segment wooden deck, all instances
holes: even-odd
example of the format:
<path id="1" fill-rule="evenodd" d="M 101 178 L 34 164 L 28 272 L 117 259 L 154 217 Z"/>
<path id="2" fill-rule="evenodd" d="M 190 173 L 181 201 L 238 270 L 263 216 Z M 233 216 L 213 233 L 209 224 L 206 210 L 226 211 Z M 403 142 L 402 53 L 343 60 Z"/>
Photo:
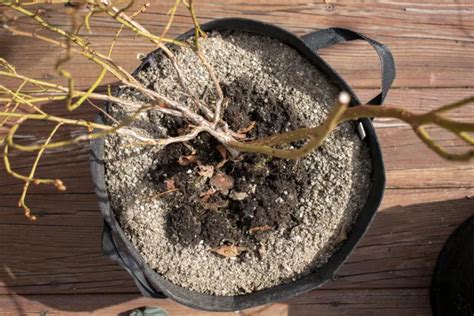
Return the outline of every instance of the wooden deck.
<path id="1" fill-rule="evenodd" d="M 435 156 L 419 142 L 408 128 L 393 120 L 375 121 L 387 169 L 387 188 L 385 197 L 376 217 L 366 236 L 333 280 L 319 290 L 276 304 L 241 312 L 248 315 L 430 315 L 428 290 L 437 255 L 446 239 L 456 226 L 474 213 L 474 164 L 448 163 Z M 29 198 L 30 206 L 44 214 L 36 223 L 29 223 L 16 206 L 21 183 L 5 176 L 4 166 L 0 164 L 0 315 L 51 315 L 80 314 L 115 315 L 139 306 L 160 305 L 172 315 L 208 315 L 167 300 L 158 301 L 141 298 L 126 272 L 104 258 L 100 248 L 102 222 L 89 173 L 88 146 L 84 145 L 48 154 L 41 164 L 41 174 L 62 178 L 68 187 L 66 194 L 60 194 L 47 187 L 35 187 Z M 443 103 L 474 94 L 474 2 L 470 1 L 363 1 L 359 4 L 348 1 L 269 0 L 265 1 L 198 0 L 198 12 L 202 22 L 216 18 L 241 16 L 271 22 L 301 35 L 310 31 L 331 26 L 347 27 L 363 33 L 388 45 L 395 57 L 398 74 L 386 103 L 404 106 L 412 110 L 426 111 Z M 351 43 L 324 50 L 320 54 L 352 85 L 363 100 L 369 100 L 379 89 L 379 59 L 366 43 Z M 18 66 L 18 71 L 27 71 L 34 76 L 54 81 L 57 75 L 51 70 L 58 52 L 47 45 L 10 36 L 0 30 L 0 55 Z M 131 44 L 132 35 L 128 33 L 118 45 L 116 56 L 130 71 L 138 65 L 136 52 L 147 52 L 152 48 L 147 43 Z M 170 6 L 171 0 L 155 4 L 140 19 L 154 31 L 163 26 L 165 8 Z M 77 59 L 70 67 L 78 78 L 78 85 L 83 87 L 98 74 L 87 62 Z M 435 135 L 445 146 L 462 148 L 463 144 L 447 133 L 436 131 Z M 98 39 L 114 31 L 110 22 L 102 19 L 97 24 L 99 32 L 91 37 Z M 27 172 L 31 158 L 18 153 L 14 166 L 23 173 Z M 180 13 L 173 33 L 177 34 L 189 28 L 191 23 Z M 474 106 L 453 113 L 458 118 L 474 119 Z M 45 131 L 44 127 L 33 124 L 19 133 L 28 139 L 33 131 Z M 91 118 L 96 114 L 83 108 L 82 113 Z M 64 112 L 59 104 L 49 104 L 59 112 Z M 55 23 L 64 24 L 64 18 L 53 18 Z"/>

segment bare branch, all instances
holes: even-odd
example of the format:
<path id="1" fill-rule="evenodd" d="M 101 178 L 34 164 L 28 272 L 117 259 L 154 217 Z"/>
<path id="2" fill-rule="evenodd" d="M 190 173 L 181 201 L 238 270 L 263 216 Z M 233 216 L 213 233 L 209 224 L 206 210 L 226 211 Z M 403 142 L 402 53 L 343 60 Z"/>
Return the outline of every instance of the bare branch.
<path id="1" fill-rule="evenodd" d="M 373 118 L 395 118 L 407 123 L 411 126 L 417 135 L 429 148 L 442 157 L 449 160 L 468 160 L 474 157 L 474 151 L 472 150 L 459 154 L 448 153 L 444 148 L 437 144 L 431 139 L 422 126 L 430 124 L 434 124 L 446 129 L 451 132 L 464 141 L 471 145 L 473 142 L 472 137 L 467 134 L 469 132 L 474 132 L 474 123 L 462 122 L 457 121 L 441 116 L 439 111 L 435 110 L 424 114 L 416 114 L 405 109 L 401 108 L 385 106 L 362 105 L 345 109 L 343 112 L 335 116 L 330 115 L 322 125 L 311 128 L 303 128 L 288 132 L 274 135 L 246 143 L 235 141 L 230 143 L 229 146 L 243 152 L 248 152 L 261 153 L 281 158 L 295 159 L 300 157 L 319 147 L 332 129 L 339 124 L 346 121 L 350 121 L 368 117 Z M 473 96 L 441 107 L 442 112 L 462 106 L 474 101 Z M 289 144 L 294 141 L 310 139 L 303 147 L 296 149 L 280 149 L 273 147 Z M 326 125 L 329 121 L 330 125 Z"/>
<path id="2" fill-rule="evenodd" d="M 30 183 L 53 184 L 60 190 L 66 189 L 60 179 L 44 179 L 35 177 L 36 170 L 45 150 L 64 147 L 115 133 L 132 138 L 129 146 L 164 146 L 174 143 L 188 142 L 204 132 L 214 136 L 234 158 L 242 152 L 259 153 L 287 159 L 296 159 L 308 154 L 322 145 L 332 131 L 341 123 L 366 118 L 394 118 L 409 124 L 418 137 L 432 150 L 446 160 L 468 160 L 474 157 L 474 150 L 457 153 L 450 152 L 431 138 L 425 128 L 429 124 L 438 126 L 453 134 L 468 145 L 474 146 L 474 123 L 460 121 L 444 116 L 446 112 L 466 105 L 474 101 L 473 97 L 447 104 L 427 113 L 417 114 L 401 108 L 364 105 L 349 108 L 350 98 L 348 94 L 343 93 L 322 124 L 314 127 L 308 127 L 245 142 L 247 130 L 232 131 L 222 117 L 226 107 L 224 94 L 216 71 L 201 49 L 199 39 L 206 36 L 199 25 L 192 0 L 176 0 L 168 13 L 169 18 L 159 37 L 153 34 L 133 18 L 147 9 L 148 3 L 130 15 L 125 12 L 135 3 L 131 0 L 119 9 L 111 0 L 84 0 L 80 5 L 90 10 L 79 25 L 75 9 L 70 9 L 71 29 L 67 30 L 51 23 L 44 17 L 26 8 L 26 4 L 17 1 L 5 2 L 6 6 L 31 19 L 47 32 L 29 32 L 10 25 L 10 20 L 2 26 L 12 34 L 41 40 L 66 50 L 65 56 L 57 62 L 56 69 L 69 83 L 65 86 L 36 79 L 17 73 L 15 67 L 0 57 L 0 77 L 19 80 L 19 86 L 14 89 L 0 84 L 0 101 L 6 106 L 0 112 L 0 128 L 6 124 L 13 125 L 8 131 L 5 139 L 0 140 L 0 145 L 4 145 L 4 160 L 8 174 L 25 182 L 19 205 L 25 209 L 25 215 L 31 219 L 35 219 L 25 201 Z M 112 56 L 117 40 L 125 29 L 156 45 L 170 61 L 175 72 L 177 80 L 189 102 L 179 102 L 146 87 L 115 61 Z M 162 114 L 182 118 L 193 130 L 182 136 L 157 139 L 143 135 L 130 127 L 144 111 L 156 111 Z M 171 45 L 192 49 L 208 73 L 215 91 L 215 103 L 205 102 L 191 88 Z M 116 22 L 118 26 L 107 53 L 102 53 L 94 49 L 88 39 L 79 34 L 83 25 L 91 32 L 91 18 L 99 13 L 104 13 Z M 110 120 L 111 125 L 101 124 L 84 120 L 52 115 L 41 105 L 50 101 L 63 101 L 71 112 L 87 101 Z M 100 70 L 99 75 L 85 91 L 76 91 L 73 75 L 64 68 L 72 56 L 81 56 L 96 64 Z M 51 122 L 55 125 L 45 142 L 40 144 L 20 144 L 15 141 L 15 134 L 23 123 L 29 120 Z M 194 44 L 166 38 L 175 17 L 178 7 L 182 3 L 187 8 L 195 27 Z M 108 73 L 112 74 L 124 86 L 141 94 L 146 101 L 130 101 L 112 95 L 110 85 L 107 86 L 107 93 L 96 92 Z M 36 157 L 29 175 L 22 175 L 12 170 L 9 155 L 11 149 L 35 153 Z M 118 105 L 130 111 L 131 115 L 120 121 L 96 105 L 95 101 L 110 102 L 111 106 Z M 52 141 L 58 128 L 67 125 L 85 129 L 84 134 L 74 137 Z M 19 113 L 19 107 L 26 108 L 31 113 Z M 295 141 L 304 141 L 303 146 L 295 146 Z M 58 41 L 53 35 L 58 35 L 62 38 Z M 59 0 L 58 2 L 66 4 L 67 0 Z"/>
<path id="3" fill-rule="evenodd" d="M 469 150 L 463 153 L 450 153 L 444 148 L 433 140 L 423 127 L 418 127 L 413 129 L 418 137 L 432 150 L 440 156 L 445 159 L 450 160 L 464 161 L 468 160 L 474 156 L 474 150 Z"/>
<path id="4" fill-rule="evenodd" d="M 217 97 L 213 121 L 215 127 L 217 124 L 221 119 L 221 109 L 224 98 L 224 95 L 218 79 L 214 69 L 210 63 L 207 60 L 202 52 L 199 48 L 195 49 L 196 54 L 199 58 L 204 66 L 205 66 L 209 74 L 214 85 L 216 91 Z"/>

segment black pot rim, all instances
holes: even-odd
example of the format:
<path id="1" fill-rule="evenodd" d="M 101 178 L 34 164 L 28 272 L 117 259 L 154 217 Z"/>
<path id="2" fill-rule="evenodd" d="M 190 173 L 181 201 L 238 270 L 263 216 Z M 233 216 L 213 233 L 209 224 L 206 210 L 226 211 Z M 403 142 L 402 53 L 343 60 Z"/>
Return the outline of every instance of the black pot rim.
<path id="1" fill-rule="evenodd" d="M 184 305 L 194 308 L 212 311 L 234 311 L 249 308 L 292 297 L 309 291 L 318 288 L 332 278 L 363 236 L 370 224 L 382 200 L 385 184 L 385 176 L 383 160 L 379 144 L 371 121 L 363 118 L 361 122 L 366 134 L 364 141 L 369 148 L 372 170 L 371 180 L 372 186 L 366 203 L 360 212 L 344 242 L 328 261 L 325 265 L 315 270 L 310 274 L 293 282 L 238 296 L 218 296 L 199 293 L 173 284 L 149 267 L 124 233 L 110 207 L 105 180 L 105 171 L 103 159 L 104 149 L 104 139 L 96 139 L 91 142 L 91 164 L 92 176 L 101 211 L 106 225 L 110 227 L 115 245 L 121 259 L 120 264 L 134 276 L 134 272 L 143 273 L 146 279 L 154 290 L 163 292 L 166 296 Z M 242 31 L 272 37 L 292 47 L 324 73 L 335 84 L 342 90 L 347 91 L 352 97 L 353 107 L 361 103 L 350 87 L 339 75 L 298 37 L 291 33 L 277 26 L 254 20 L 239 18 L 225 18 L 206 23 L 201 26 L 204 31 Z M 134 75 L 147 66 L 150 59 L 157 51 L 153 51 L 135 71 Z M 192 30 L 178 37 L 178 39 L 184 39 L 194 35 Z M 103 118 L 99 116 L 98 121 L 102 122 Z"/>

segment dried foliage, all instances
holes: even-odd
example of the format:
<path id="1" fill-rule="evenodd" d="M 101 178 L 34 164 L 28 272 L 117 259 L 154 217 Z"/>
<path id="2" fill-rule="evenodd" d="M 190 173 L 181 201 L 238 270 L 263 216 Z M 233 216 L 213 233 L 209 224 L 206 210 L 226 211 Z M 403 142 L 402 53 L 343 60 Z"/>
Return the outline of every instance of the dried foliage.
<path id="1" fill-rule="evenodd" d="M 264 232 L 270 230 L 271 230 L 274 228 L 268 225 L 263 225 L 265 226 L 252 227 L 254 228 L 249 229 L 249 233 L 252 234 L 258 232 Z"/>
<path id="2" fill-rule="evenodd" d="M 218 191 L 226 192 L 234 187 L 234 179 L 230 176 L 224 173 L 220 172 L 215 175 L 210 179 L 210 183 L 212 187 L 216 189 Z"/>
<path id="3" fill-rule="evenodd" d="M 239 256 L 241 254 L 246 251 L 248 251 L 247 247 L 238 246 L 234 245 L 223 245 L 213 249 L 212 251 L 224 257 L 230 258 Z"/>
<path id="4" fill-rule="evenodd" d="M 15 67 L 4 58 L 0 58 L 0 79 L 15 79 L 19 84 L 14 87 L 0 84 L 0 130 L 8 127 L 6 136 L 0 139 L 7 174 L 24 182 L 24 187 L 19 203 L 28 218 L 35 219 L 25 201 L 29 187 L 32 183 L 53 185 L 60 191 L 67 190 L 61 179 L 36 178 L 36 170 L 45 151 L 49 149 L 60 148 L 102 137 L 112 133 L 127 135 L 136 139 L 136 145 L 160 146 L 192 140 L 203 132 L 209 133 L 222 144 L 217 147 L 222 156 L 221 168 L 228 159 L 234 159 L 242 152 L 260 153 L 282 158 L 295 159 L 307 154 L 321 145 L 334 128 L 342 122 L 366 117 L 383 118 L 396 118 L 409 124 L 420 139 L 431 149 L 443 158 L 450 160 L 468 160 L 474 156 L 473 149 L 462 153 L 452 153 L 434 141 L 427 132 L 426 125 L 436 125 L 451 132 L 468 144 L 474 147 L 474 139 L 470 133 L 474 132 L 474 123 L 456 121 L 447 117 L 445 113 L 474 101 L 474 97 L 448 104 L 425 114 L 416 114 L 401 108 L 387 106 L 377 107 L 368 105 L 349 107 L 350 99 L 344 92 L 322 125 L 304 128 L 255 140 L 247 140 L 245 134 L 255 128 L 255 122 L 238 131 L 232 131 L 222 117 L 226 102 L 218 76 L 199 46 L 199 38 L 207 36 L 199 27 L 192 0 L 176 0 L 168 15 L 168 21 L 158 36 L 136 21 L 137 16 L 146 11 L 150 4 L 146 3 L 130 14 L 135 5 L 134 1 L 104 0 L 46 1 L 4 1 L 0 5 L 0 19 L 3 29 L 11 34 L 45 42 L 64 51 L 63 56 L 56 61 L 55 72 L 68 84 L 64 85 L 30 77 L 26 74 L 18 73 Z M 137 38 L 145 40 L 162 50 L 172 64 L 180 84 L 194 106 L 189 107 L 178 101 L 169 98 L 144 86 L 114 60 L 113 55 L 115 44 L 125 30 L 135 33 Z M 207 70 L 216 96 L 215 100 L 207 104 L 186 85 L 182 69 L 169 45 L 190 47 Z M 130 108 L 133 114 L 119 122 L 111 117 L 112 125 L 99 124 L 81 119 L 53 115 L 40 105 L 53 101 L 61 101 L 69 111 L 74 111 L 83 106 L 91 106 L 100 111 L 104 111 L 95 105 L 96 101 L 108 102 Z M 147 138 L 137 134 L 127 127 L 144 111 L 154 111 L 181 118 L 188 123 L 188 128 L 179 136 L 160 139 Z M 91 22 L 96 16 L 107 17 L 116 24 L 117 28 L 106 52 L 98 51 L 89 41 L 87 34 L 92 33 Z M 70 61 L 78 57 L 86 58 L 100 69 L 100 73 L 85 91 L 77 89 L 74 77 L 68 69 Z M 28 121 L 45 121 L 53 124 L 47 139 L 41 143 L 20 144 L 15 136 L 20 126 Z M 167 37 L 179 6 L 185 6 L 196 29 L 192 41 L 180 41 Z M 97 88 L 102 85 L 106 75 L 111 75 L 123 86 L 134 89 L 144 95 L 149 102 L 127 101 L 112 95 L 110 87 L 106 93 L 98 92 Z M 12 150 L 34 153 L 35 159 L 28 174 L 23 175 L 13 170 L 10 160 Z M 45 11 L 36 5 L 50 6 L 61 5 L 70 19 L 69 27 L 57 26 L 44 16 Z M 214 170 L 202 168 L 202 176 L 210 178 L 217 190 L 227 190 L 232 187 L 232 181 L 220 173 L 214 174 Z M 83 129 L 83 134 L 65 139 L 55 139 L 57 131 L 67 126 Z M 30 31 L 17 26 L 18 17 L 26 18 L 37 25 L 38 30 Z M 180 164 L 199 163 L 194 155 L 180 157 Z M 230 249 L 219 249 L 218 253 L 239 253 L 245 249 L 234 249 L 232 245 Z M 291 143 L 302 140 L 306 142 L 300 148 L 291 148 Z M 170 182 L 167 192 L 176 190 Z"/>

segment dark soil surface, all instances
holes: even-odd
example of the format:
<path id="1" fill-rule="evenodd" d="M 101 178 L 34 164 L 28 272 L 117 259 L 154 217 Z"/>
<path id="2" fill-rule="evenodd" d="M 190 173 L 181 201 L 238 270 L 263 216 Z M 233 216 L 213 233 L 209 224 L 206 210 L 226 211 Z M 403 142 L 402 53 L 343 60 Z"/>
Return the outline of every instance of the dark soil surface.
<path id="1" fill-rule="evenodd" d="M 173 207 L 168 214 L 167 232 L 171 240 L 186 245 L 193 245 L 202 242 L 212 247 L 216 247 L 222 244 L 238 245 L 254 249 L 275 230 L 283 227 L 289 230 L 298 224 L 298 219 L 294 214 L 303 189 L 310 180 L 307 173 L 294 160 L 272 159 L 266 156 L 242 154 L 235 159 L 229 159 L 224 163 L 223 149 L 216 140 L 207 134 L 202 134 L 187 146 L 183 144 L 175 144 L 168 146 L 161 151 L 155 161 L 160 167 L 151 174 L 154 183 L 162 193 L 170 189 L 170 183 L 178 190 L 162 196 Z M 299 127 L 297 118 L 288 107 L 281 104 L 270 95 L 262 95 L 255 92 L 250 82 L 242 82 L 237 86 L 223 86 L 225 95 L 230 101 L 230 106 L 226 109 L 224 119 L 235 132 L 256 124 L 247 134 L 248 138 L 261 137 Z M 175 120 L 165 125 L 176 135 L 179 129 L 185 127 Z M 225 180 L 231 188 L 220 189 L 211 183 L 218 178 Z M 195 156 L 192 163 L 185 165 L 179 162 L 180 157 Z M 213 169 L 213 177 L 201 176 L 199 171 Z M 265 108 L 254 105 L 265 103 Z"/>

